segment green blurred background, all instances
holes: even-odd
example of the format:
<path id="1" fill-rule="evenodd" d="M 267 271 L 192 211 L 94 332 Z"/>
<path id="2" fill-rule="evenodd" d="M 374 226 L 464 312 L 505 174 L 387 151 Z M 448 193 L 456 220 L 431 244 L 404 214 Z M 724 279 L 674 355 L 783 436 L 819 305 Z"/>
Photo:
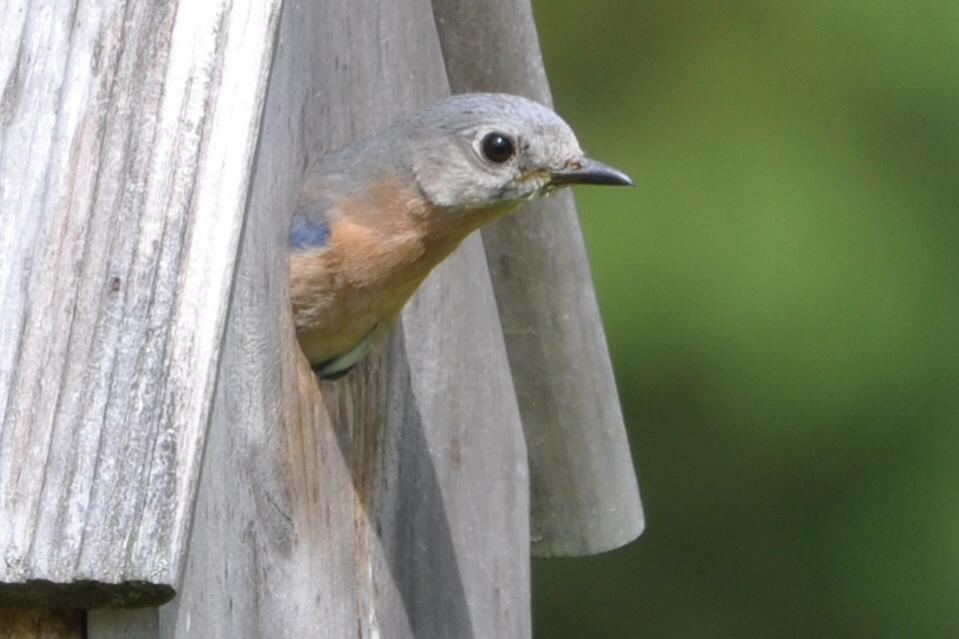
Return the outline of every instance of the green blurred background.
<path id="1" fill-rule="evenodd" d="M 537 561 L 534 565 L 534 630 L 539 639 L 673 637 L 959 637 L 959 348 L 955 328 L 959 299 L 959 2 L 820 1 L 537 0 L 534 5 L 557 108 L 577 130 L 584 148 L 635 177 L 638 189 L 581 189 L 577 196 L 644 498 L 648 529 L 636 544 L 601 557 Z"/>

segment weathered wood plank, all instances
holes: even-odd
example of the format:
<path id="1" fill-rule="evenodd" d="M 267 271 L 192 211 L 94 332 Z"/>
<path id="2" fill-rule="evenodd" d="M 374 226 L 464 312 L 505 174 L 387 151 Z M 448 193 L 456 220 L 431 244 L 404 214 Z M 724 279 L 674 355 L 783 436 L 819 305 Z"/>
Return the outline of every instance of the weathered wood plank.
<path id="1" fill-rule="evenodd" d="M 428 0 L 389 2 L 333 0 L 284 4 L 226 339 L 186 574 L 179 597 L 161 610 L 162 637 L 416 637 L 420 638 L 523 637 L 530 636 L 527 479 L 525 447 L 483 251 L 476 237 L 430 278 L 405 314 L 391 341 L 345 379 L 318 385 L 295 347 L 286 282 L 288 216 L 308 160 L 382 126 L 448 91 Z"/>
<path id="2" fill-rule="evenodd" d="M 441 266 L 403 315 L 403 336 L 410 382 L 402 420 L 396 419 L 399 406 L 392 411 L 388 432 L 398 439 L 399 458 L 387 458 L 383 474 L 395 475 L 395 482 L 385 484 L 377 514 L 382 517 L 385 554 L 412 623 L 410 637 L 530 637 L 529 482 L 525 443 L 481 239 L 473 236 L 450 262 Z M 396 364 L 398 346 L 394 344 L 391 361 Z M 419 476 L 407 479 L 412 467 Z"/>
<path id="3" fill-rule="evenodd" d="M 0 24 L 0 291 L 0 560 L 0 604 L 65 606 L 144 605 L 169 599 L 179 579 L 210 406 L 271 50 L 278 2 L 77 2 L 66 0 L 44 3 L 22 0 L 5 3 Z"/>
<path id="4" fill-rule="evenodd" d="M 605 551 L 629 542 L 642 532 L 644 520 L 616 388 L 572 195 L 564 193 L 528 205 L 517 215 L 509 216 L 484 229 L 482 233 L 494 287 L 529 451 L 532 511 L 532 551 L 540 555 L 577 555 Z M 551 101 L 529 0 L 433 0 L 436 21 L 452 91 L 500 91 L 522 95 L 549 105 Z"/>

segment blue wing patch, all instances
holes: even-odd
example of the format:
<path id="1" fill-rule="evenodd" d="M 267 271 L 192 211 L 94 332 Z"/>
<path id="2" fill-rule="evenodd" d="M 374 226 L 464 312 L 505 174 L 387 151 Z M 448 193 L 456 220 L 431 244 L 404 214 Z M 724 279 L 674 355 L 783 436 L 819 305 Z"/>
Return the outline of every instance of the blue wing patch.
<path id="1" fill-rule="evenodd" d="M 301 250 L 322 248 L 327 245 L 330 233 L 328 225 L 325 220 L 321 222 L 316 222 L 304 219 L 299 219 L 294 221 L 290 234 L 290 243 L 293 248 Z"/>

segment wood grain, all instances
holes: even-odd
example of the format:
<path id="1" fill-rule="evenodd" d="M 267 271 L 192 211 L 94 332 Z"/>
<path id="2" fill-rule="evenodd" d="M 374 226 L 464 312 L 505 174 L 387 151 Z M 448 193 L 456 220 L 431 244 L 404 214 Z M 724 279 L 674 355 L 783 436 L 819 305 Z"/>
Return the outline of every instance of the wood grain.
<path id="1" fill-rule="evenodd" d="M 148 606 L 140 611 L 90 610 L 87 631 L 91 639 L 126 637 L 529 637 L 529 474 L 520 408 L 534 468 L 535 549 L 556 552 L 592 551 L 634 535 L 638 509 L 629 462 L 584 258 L 553 264 L 529 237 L 548 227 L 533 225 L 518 244 L 472 238 L 426 281 L 386 346 L 344 381 L 317 384 L 297 349 L 290 316 L 286 261 L 289 213 L 309 161 L 446 94 L 469 76 L 458 67 L 474 45 L 467 39 L 453 51 L 449 18 L 481 34 L 513 15 L 518 35 L 533 33 L 528 5 L 488 2 L 488 16 L 414 0 L 393 3 L 347 0 L 264 2 L 34 3 L 23 0 L 4 4 L 0 48 L 0 432 L 0 606 Z M 580 356 L 602 393 L 552 372 L 537 384 L 537 369 Z M 557 282 L 587 288 L 582 307 L 528 287 L 557 268 Z M 542 244 L 553 251 L 582 251 L 572 209 Z M 537 70 L 538 56 L 519 65 L 512 56 L 531 54 L 521 47 L 481 63 Z M 58 636 L 41 620 L 19 615 L 29 636 Z M 568 336 L 593 321 L 585 347 Z M 556 309 L 567 309 L 577 322 L 555 326 Z M 516 250 L 531 251 L 530 264 L 506 259 Z M 598 529 L 582 524 L 591 498 Z M 618 533 L 607 509 L 624 507 Z M 495 298 L 486 259 L 491 259 L 500 290 Z M 558 339 L 563 356 L 542 352 Z M 525 344 L 519 336 L 530 328 L 540 336 Z M 444 64 L 433 9 L 443 34 Z"/>
<path id="2" fill-rule="evenodd" d="M 523 207 L 518 214 L 509 216 L 483 229 L 483 237 L 529 451 L 532 512 L 532 551 L 539 555 L 579 555 L 605 551 L 628 543 L 643 531 L 644 519 L 617 392 L 572 194 L 564 192 Z M 434 12 L 452 91 L 500 91 L 522 95 L 548 105 L 552 104 L 529 0 L 433 0 Z"/>
<path id="3" fill-rule="evenodd" d="M 222 361 L 186 574 L 179 596 L 161 610 L 161 637 L 473 638 L 530 636 L 527 473 L 525 448 L 484 254 L 476 236 L 424 283 L 389 342 L 346 378 L 318 385 L 296 347 L 291 324 L 286 276 L 288 222 L 299 181 L 311 159 L 383 126 L 448 91 L 429 0 L 390 2 L 332 0 L 324 2 L 287 2 L 283 10 Z"/>
<path id="4" fill-rule="evenodd" d="M 153 604 L 170 599 L 179 580 L 210 409 L 272 46 L 278 2 L 59 2 L 40 3 L 23 0 L 4 3 L 0 31 L 0 303 L 0 565 L 0 605 L 96 606 Z"/>

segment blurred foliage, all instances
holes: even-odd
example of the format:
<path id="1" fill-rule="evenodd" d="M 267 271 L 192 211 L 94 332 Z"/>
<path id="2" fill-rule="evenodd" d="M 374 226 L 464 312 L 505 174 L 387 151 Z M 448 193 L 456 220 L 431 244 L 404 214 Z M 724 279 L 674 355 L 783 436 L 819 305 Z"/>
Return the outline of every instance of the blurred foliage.
<path id="1" fill-rule="evenodd" d="M 745 1 L 610 0 L 533 2 L 557 107 L 577 131 L 584 148 L 635 177 L 636 190 L 581 188 L 577 196 L 646 507 L 647 532 L 630 547 L 595 558 L 537 561 L 534 565 L 534 635 L 542 639 L 664 637 L 959 637 L 959 339 L 959 2 Z"/>

